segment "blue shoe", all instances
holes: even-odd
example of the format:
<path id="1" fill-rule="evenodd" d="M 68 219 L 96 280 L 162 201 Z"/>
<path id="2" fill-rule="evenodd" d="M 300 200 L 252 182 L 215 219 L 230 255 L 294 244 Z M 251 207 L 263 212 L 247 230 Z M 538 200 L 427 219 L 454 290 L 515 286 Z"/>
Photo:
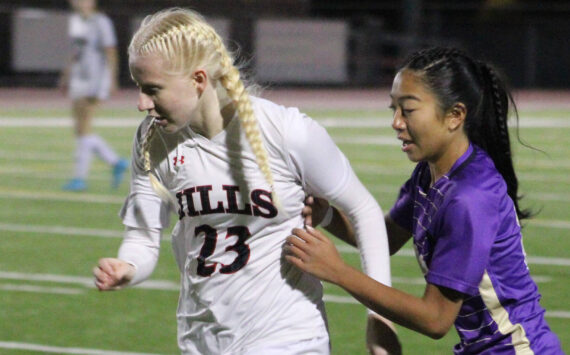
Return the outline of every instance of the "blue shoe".
<path id="1" fill-rule="evenodd" d="M 72 191 L 76 192 L 83 191 L 87 189 L 87 186 L 84 180 L 80 178 L 73 178 L 73 179 L 64 185 L 63 185 L 62 189 L 68 191 Z"/>
<path id="2" fill-rule="evenodd" d="M 125 159 L 121 159 L 114 165 L 112 175 L 112 188 L 115 189 L 120 185 L 124 177 L 124 175 L 129 165 L 129 162 Z"/>

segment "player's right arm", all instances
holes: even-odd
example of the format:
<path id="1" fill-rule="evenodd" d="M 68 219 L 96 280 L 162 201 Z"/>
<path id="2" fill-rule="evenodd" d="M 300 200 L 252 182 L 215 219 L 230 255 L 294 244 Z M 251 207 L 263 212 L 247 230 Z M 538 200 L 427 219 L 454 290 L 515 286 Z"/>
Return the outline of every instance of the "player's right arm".
<path id="1" fill-rule="evenodd" d="M 443 337 L 449 330 L 453 324 L 461 307 L 464 296 L 460 292 L 430 283 L 426 285 L 424 295 L 420 297 L 406 293 L 377 281 L 355 268 L 344 262 L 331 240 L 320 231 L 315 229 L 294 229 L 294 236 L 288 237 L 285 249 L 287 260 L 301 269 L 323 280 L 340 286 L 367 307 L 396 323 L 436 339 Z M 386 338 L 379 338 L 380 345 L 387 348 L 385 344 Z M 375 340 L 368 338 L 369 342 Z"/>
<path id="2" fill-rule="evenodd" d="M 305 207 L 302 211 L 306 221 L 311 221 L 310 225 L 314 226 L 318 226 L 329 209 L 332 216 L 329 224 L 322 227 L 333 235 L 351 245 L 357 247 L 356 239 L 352 225 L 350 221 L 343 212 L 328 204 L 326 200 L 310 196 L 305 202 Z M 384 217 L 386 226 L 389 245 L 390 255 L 392 255 L 399 251 L 404 244 L 411 238 L 412 234 L 404 228 L 399 225 L 387 214 Z"/>
<path id="3" fill-rule="evenodd" d="M 138 228 L 126 227 L 125 234 L 117 258 L 101 258 L 93 271 L 95 278 L 95 285 L 102 291 L 119 289 L 128 285 L 135 285 L 149 278 L 157 264 L 160 246 L 160 230 L 152 228 Z"/>
<path id="4" fill-rule="evenodd" d="M 136 270 L 134 266 L 122 260 L 115 258 L 101 258 L 99 261 L 97 266 L 92 270 L 95 277 L 95 286 L 102 291 L 107 291 L 119 289 L 127 285 L 134 276 Z"/>
<path id="5" fill-rule="evenodd" d="M 94 269 L 95 283 L 100 290 L 113 290 L 139 283 L 150 277 L 157 263 L 160 247 L 161 231 L 169 224 L 169 206 L 163 202 L 153 189 L 143 165 L 141 155 L 141 143 L 151 119 L 147 118 L 139 127 L 135 136 L 132 152 L 131 177 L 131 191 L 121 210 L 120 215 L 126 227 L 123 240 L 116 258 L 103 258 L 99 260 L 98 266 Z"/>

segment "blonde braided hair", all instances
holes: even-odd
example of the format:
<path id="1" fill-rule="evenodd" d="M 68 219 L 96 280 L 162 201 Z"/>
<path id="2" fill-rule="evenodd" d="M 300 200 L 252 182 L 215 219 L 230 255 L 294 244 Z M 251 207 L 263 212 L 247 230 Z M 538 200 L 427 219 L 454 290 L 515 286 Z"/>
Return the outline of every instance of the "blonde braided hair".
<path id="1" fill-rule="evenodd" d="M 164 201 L 166 201 L 175 206 L 177 202 L 169 191 L 158 179 L 152 172 L 151 163 L 150 153 L 150 149 L 156 128 L 157 127 L 154 123 L 154 117 L 149 124 L 147 131 L 144 135 L 141 144 L 141 151 L 140 153 L 143 158 L 143 164 L 144 170 L 147 174 L 149 178 L 152 187 L 159 197 Z"/>
<path id="2" fill-rule="evenodd" d="M 269 164 L 268 154 L 263 142 L 257 121 L 254 114 L 248 91 L 241 78 L 239 70 L 234 65 L 234 58 L 226 48 L 221 38 L 202 16 L 192 10 L 176 8 L 161 11 L 145 18 L 139 29 L 134 35 L 129 47 L 129 56 L 141 56 L 158 53 L 169 64 L 168 73 L 190 76 L 193 70 L 199 67 L 203 67 L 210 76 L 211 81 L 216 88 L 222 106 L 224 101 L 231 100 L 236 108 L 240 123 L 255 156 L 260 169 L 271 188 L 273 198 L 277 203 L 274 191 L 274 180 Z M 150 147 L 150 138 L 155 130 L 150 128 L 142 146 L 145 168 L 150 173 L 150 156 L 148 152 Z M 154 177 L 155 181 L 165 190 L 164 186 Z"/>

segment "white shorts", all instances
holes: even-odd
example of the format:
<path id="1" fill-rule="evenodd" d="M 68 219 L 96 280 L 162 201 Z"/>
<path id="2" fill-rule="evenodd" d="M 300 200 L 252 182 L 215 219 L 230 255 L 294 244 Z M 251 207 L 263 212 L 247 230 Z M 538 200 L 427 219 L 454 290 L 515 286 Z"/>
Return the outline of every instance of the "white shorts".
<path id="1" fill-rule="evenodd" d="M 256 347 L 249 349 L 240 355 L 257 355 L 261 354 L 266 355 L 329 355 L 331 350 L 330 345 L 329 337 L 319 337 L 315 338 L 286 343 L 263 346 Z"/>
<path id="2" fill-rule="evenodd" d="M 107 70 L 105 70 L 100 77 L 89 79 L 82 78 L 76 75 L 72 75 L 69 86 L 69 95 L 71 99 L 78 99 L 87 97 L 92 98 L 96 98 L 100 100 L 104 100 L 108 98 L 110 94 L 111 78 Z"/>

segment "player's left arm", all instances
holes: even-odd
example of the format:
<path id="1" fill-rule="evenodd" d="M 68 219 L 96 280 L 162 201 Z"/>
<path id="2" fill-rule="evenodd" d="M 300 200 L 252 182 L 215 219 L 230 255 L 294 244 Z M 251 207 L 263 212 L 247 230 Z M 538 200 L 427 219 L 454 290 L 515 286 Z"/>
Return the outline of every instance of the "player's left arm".
<path id="1" fill-rule="evenodd" d="M 349 162 L 329 136 L 325 129 L 312 120 L 304 121 L 304 127 L 295 129 L 295 134 L 289 136 L 288 145 L 292 160 L 299 169 L 305 185 L 312 195 L 326 199 L 334 205 L 332 223 L 326 227 L 329 231 L 353 245 L 358 245 L 363 269 L 372 278 L 386 285 L 391 285 L 388 241 L 382 210 L 375 200 L 358 179 L 352 169 Z M 376 348 L 391 349 L 394 353 L 398 353 L 399 344 L 393 328 L 388 321 L 384 322 L 377 316 L 371 323 L 382 322 L 382 329 L 393 334 L 382 339 L 370 339 L 368 343 L 371 353 L 373 342 Z"/>
<path id="2" fill-rule="evenodd" d="M 289 134 L 285 135 L 286 145 L 289 154 L 308 193 L 314 196 L 324 198 L 344 213 L 350 222 L 354 232 L 349 232 L 354 235 L 360 252 L 364 271 L 375 279 L 387 285 L 391 285 L 389 255 L 389 250 L 384 216 L 380 207 L 373 197 L 359 180 L 352 169 L 348 160 L 336 145 L 325 129 L 316 122 L 306 117 L 301 119 L 293 117 L 290 121 Z"/>

